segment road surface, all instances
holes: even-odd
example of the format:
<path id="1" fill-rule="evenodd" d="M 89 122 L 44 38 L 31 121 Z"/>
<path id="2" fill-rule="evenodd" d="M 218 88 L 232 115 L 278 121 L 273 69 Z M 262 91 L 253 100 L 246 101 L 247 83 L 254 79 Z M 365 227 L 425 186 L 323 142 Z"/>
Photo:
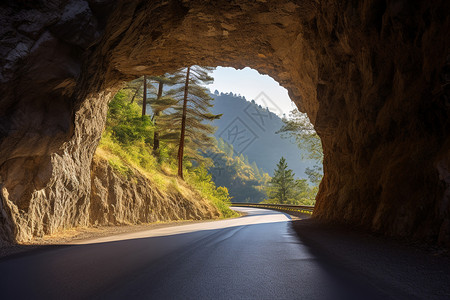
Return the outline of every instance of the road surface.
<path id="1" fill-rule="evenodd" d="M 235 208 L 248 214 L 241 218 L 168 227 L 84 241 L 78 244 L 47 249 L 0 261 L 0 299 L 212 299 L 380 299 L 399 298 L 386 291 L 381 291 L 371 284 L 343 271 L 328 266 L 312 254 L 309 250 L 297 237 L 291 227 L 290 217 L 282 213 L 263 209 L 249 208 Z"/>

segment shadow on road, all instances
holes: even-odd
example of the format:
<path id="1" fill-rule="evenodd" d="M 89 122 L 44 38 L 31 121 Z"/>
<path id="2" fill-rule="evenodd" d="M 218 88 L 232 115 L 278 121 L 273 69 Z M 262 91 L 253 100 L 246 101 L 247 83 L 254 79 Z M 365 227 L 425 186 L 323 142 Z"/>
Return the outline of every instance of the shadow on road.
<path id="1" fill-rule="evenodd" d="M 349 229 L 348 227 L 321 223 L 313 219 L 292 221 L 292 227 L 300 239 L 320 261 L 326 264 L 331 272 L 345 270 L 356 278 L 360 278 L 366 282 L 370 282 L 373 286 L 391 295 L 395 295 L 399 299 L 450 299 L 450 257 L 433 255 L 429 252 L 403 244 L 401 242 L 386 238 L 377 237 L 367 232 Z"/>

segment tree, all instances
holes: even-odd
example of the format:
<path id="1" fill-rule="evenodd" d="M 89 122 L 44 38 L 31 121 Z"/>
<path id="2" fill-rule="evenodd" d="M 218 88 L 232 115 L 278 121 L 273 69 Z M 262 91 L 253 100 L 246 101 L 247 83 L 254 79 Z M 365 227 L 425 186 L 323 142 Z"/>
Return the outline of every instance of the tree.
<path id="1" fill-rule="evenodd" d="M 178 151 L 177 155 L 178 167 L 178 176 L 183 179 L 183 160 L 186 159 L 202 162 L 206 160 L 199 152 L 215 145 L 215 140 L 212 136 L 216 129 L 207 122 L 220 118 L 221 115 L 215 115 L 210 113 L 209 109 L 213 106 L 212 101 L 213 101 L 204 85 L 212 82 L 213 78 L 207 74 L 212 70 L 212 68 L 196 66 L 192 66 L 178 72 L 175 76 L 184 77 L 184 84 L 178 86 L 167 93 L 167 96 L 175 100 L 177 104 L 172 107 L 171 112 L 160 117 L 159 126 L 164 133 L 161 137 L 173 142 L 174 140 L 178 140 Z"/>
<path id="2" fill-rule="evenodd" d="M 312 184 L 317 185 L 319 184 L 322 178 L 322 173 L 323 153 L 321 141 L 309 120 L 307 116 L 296 109 L 295 109 L 290 112 L 290 119 L 284 118 L 283 119 L 284 124 L 281 129 L 276 132 L 281 133 L 283 138 L 294 138 L 296 143 L 299 148 L 305 150 L 307 154 L 307 158 L 314 160 L 316 164 L 311 168 L 307 168 L 305 172 Z"/>
<path id="3" fill-rule="evenodd" d="M 274 176 L 272 178 L 269 182 L 268 193 L 269 201 L 274 201 L 281 204 L 286 204 L 292 201 L 296 193 L 297 183 L 294 177 L 295 175 L 291 169 L 288 169 L 288 166 L 284 157 L 281 158 L 274 172 Z"/>
<path id="4" fill-rule="evenodd" d="M 322 169 L 320 166 L 316 165 L 315 165 L 311 168 L 307 167 L 305 170 L 305 173 L 310 181 L 314 186 L 318 186 L 319 185 L 321 181 L 323 176 L 322 173 Z"/>
<path id="5" fill-rule="evenodd" d="M 147 116 L 141 116 L 141 108 L 135 103 L 130 103 L 128 100 L 131 95 L 125 88 L 117 93 L 113 99 L 109 104 L 109 107 L 106 126 L 114 139 L 122 145 L 130 145 L 142 143 L 149 145 L 151 144 L 151 136 L 153 135 L 154 127 L 149 117 Z"/>
<path id="6" fill-rule="evenodd" d="M 235 155 L 231 151 L 232 155 L 227 155 L 224 150 L 230 148 L 225 146 L 229 144 L 222 140 L 224 139 L 219 139 L 217 143 L 219 147 L 206 150 L 205 156 L 209 157 L 213 160 L 213 164 L 208 170 L 217 186 L 223 186 L 229 189 L 229 194 L 233 197 L 235 202 L 247 202 L 258 203 L 264 200 L 267 196 L 265 192 L 265 187 L 270 178 L 270 176 L 266 173 L 260 174 L 259 168 L 254 161 L 251 166 L 245 162 L 245 155 L 243 162 L 241 155 Z"/>
<path id="7" fill-rule="evenodd" d="M 233 145 L 229 144 L 226 142 L 221 138 L 219 138 L 218 143 L 218 148 L 222 151 L 229 157 L 233 157 L 234 155 L 234 150 Z"/>
<path id="8" fill-rule="evenodd" d="M 144 86 L 144 76 L 142 76 L 138 78 L 127 83 L 124 89 L 125 90 L 130 90 L 132 93 L 131 100 L 128 102 L 133 103 L 134 103 L 135 99 L 143 99 L 144 93 L 143 94 Z M 147 82 L 147 86 L 146 89 L 149 90 L 153 88 L 154 87 L 150 85 L 149 86 Z"/>
<path id="9" fill-rule="evenodd" d="M 158 87 L 157 93 L 152 97 L 149 98 L 149 100 L 153 113 L 152 119 L 155 125 L 157 125 L 159 119 L 161 115 L 165 110 L 170 108 L 177 104 L 177 101 L 171 97 L 163 94 L 165 86 L 172 86 L 180 81 L 180 76 L 176 74 L 174 75 L 167 74 L 162 76 L 154 76 L 150 77 L 151 80 L 157 83 Z M 160 139 L 160 132 L 157 126 L 154 132 L 154 137 L 153 150 L 155 155 L 159 157 Z M 170 94 L 170 90 L 169 92 L 165 94 Z"/>
<path id="10" fill-rule="evenodd" d="M 183 107 L 182 114 L 181 132 L 179 145 L 178 158 L 177 156 L 178 162 L 178 176 L 182 178 L 183 180 L 183 167 L 184 149 L 186 125 L 187 111 L 187 105 L 189 89 L 189 87 L 190 67 L 188 67 L 186 73 L 186 79 L 184 89 Z"/>
<path id="11" fill-rule="evenodd" d="M 144 75 L 143 82 L 143 99 L 142 112 L 142 116 L 144 116 L 146 115 L 147 97 L 147 79 L 146 75 Z"/>
<path id="12" fill-rule="evenodd" d="M 255 161 L 253 161 L 250 165 L 252 168 L 255 174 L 256 178 L 260 179 L 261 178 L 261 174 L 259 169 Z"/>
<path id="13" fill-rule="evenodd" d="M 157 120 L 163 111 L 171 107 L 176 104 L 175 100 L 169 97 L 164 94 L 164 86 L 172 86 L 180 80 L 179 76 L 168 74 L 160 76 L 147 76 L 145 75 L 134 80 L 128 83 L 124 89 L 125 90 L 131 90 L 132 94 L 133 94 L 129 103 L 133 105 L 135 98 L 142 99 L 141 116 L 144 117 L 147 113 L 147 105 L 150 104 L 153 114 L 152 118 L 153 124 L 156 125 Z M 160 140 L 159 136 L 160 132 L 156 126 L 155 127 L 153 141 L 153 153 L 159 157 Z M 156 85 L 152 84 L 156 82 Z"/>

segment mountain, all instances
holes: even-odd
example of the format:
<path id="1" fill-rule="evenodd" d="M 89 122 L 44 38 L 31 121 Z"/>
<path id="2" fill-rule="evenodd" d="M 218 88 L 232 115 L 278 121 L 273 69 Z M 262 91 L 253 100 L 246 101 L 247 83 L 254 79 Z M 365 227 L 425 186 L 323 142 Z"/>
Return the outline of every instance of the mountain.
<path id="1" fill-rule="evenodd" d="M 210 95 L 215 98 L 214 107 L 210 110 L 215 114 L 223 114 L 221 118 L 212 122 L 217 128 L 215 135 L 217 139 L 221 138 L 227 143 L 232 145 L 236 156 L 242 155 L 247 156 L 250 163 L 255 162 L 261 168 L 272 176 L 276 166 L 282 155 L 286 160 L 289 168 L 293 170 L 298 178 L 307 178 L 304 172 L 307 167 L 312 167 L 315 163 L 310 160 L 302 158 L 302 153 L 296 144 L 287 139 L 283 139 L 280 134 L 275 134 L 283 125 L 282 119 L 267 109 L 257 104 L 253 101 L 247 101 L 245 98 L 231 94 L 218 93 L 217 91 Z"/>

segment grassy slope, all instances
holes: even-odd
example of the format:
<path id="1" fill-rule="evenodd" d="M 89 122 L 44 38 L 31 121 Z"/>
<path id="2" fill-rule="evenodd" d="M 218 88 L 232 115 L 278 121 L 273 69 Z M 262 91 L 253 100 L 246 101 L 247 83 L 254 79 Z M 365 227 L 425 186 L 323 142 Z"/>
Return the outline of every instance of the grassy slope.
<path id="1" fill-rule="evenodd" d="M 234 217 L 239 215 L 229 208 L 230 202 L 227 191 L 220 187 L 216 188 L 215 184 L 209 179 L 211 178 L 195 171 L 191 172 L 186 171 L 186 181 L 180 180 L 176 175 L 176 171 L 173 166 L 165 164 L 159 164 L 149 148 L 144 145 L 134 144 L 130 146 L 123 146 L 114 141 L 110 134 L 106 132 L 101 139 L 100 144 L 96 152 L 96 155 L 107 160 L 110 165 L 117 171 L 125 176 L 130 176 L 132 168 L 138 171 L 153 182 L 162 192 L 166 192 L 170 189 L 177 189 L 183 196 L 188 197 L 196 192 L 206 199 L 219 209 L 223 218 Z"/>

